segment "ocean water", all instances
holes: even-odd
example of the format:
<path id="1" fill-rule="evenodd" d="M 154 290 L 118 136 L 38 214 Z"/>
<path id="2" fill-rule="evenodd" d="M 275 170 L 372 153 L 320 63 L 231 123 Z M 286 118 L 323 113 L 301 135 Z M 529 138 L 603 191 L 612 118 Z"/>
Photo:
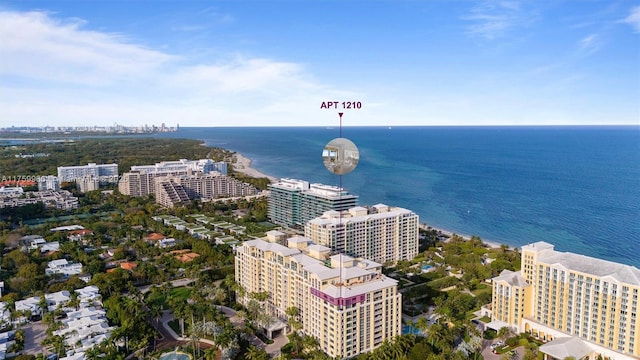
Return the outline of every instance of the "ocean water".
<path id="1" fill-rule="evenodd" d="M 421 222 L 464 235 L 476 235 L 486 240 L 516 246 L 542 240 L 554 244 L 559 251 L 570 251 L 640 267 L 640 127 L 634 126 L 612 127 L 344 127 L 341 135 L 352 140 L 360 150 L 360 162 L 355 170 L 341 179 L 324 168 L 321 157 L 324 146 L 332 139 L 341 136 L 338 128 L 301 127 L 293 128 L 182 128 L 177 132 L 157 136 L 199 139 L 211 145 L 239 152 L 253 160 L 253 167 L 269 175 L 342 186 L 360 197 L 360 205 L 386 204 L 408 208 L 420 215 Z"/>

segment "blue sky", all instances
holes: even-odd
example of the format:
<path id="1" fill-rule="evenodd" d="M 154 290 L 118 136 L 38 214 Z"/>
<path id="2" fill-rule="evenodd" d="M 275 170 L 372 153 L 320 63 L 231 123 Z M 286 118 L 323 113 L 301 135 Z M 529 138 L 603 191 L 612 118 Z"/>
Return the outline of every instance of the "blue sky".
<path id="1" fill-rule="evenodd" d="M 319 109 L 322 101 L 361 101 L 362 110 L 345 110 L 344 125 L 508 125 L 593 124 L 640 124 L 640 1 L 379 1 L 350 0 L 340 1 L 180 1 L 176 0 L 92 1 L 0 1 L 0 126 L 160 124 L 187 126 L 332 126 L 338 124 L 337 110 Z"/>

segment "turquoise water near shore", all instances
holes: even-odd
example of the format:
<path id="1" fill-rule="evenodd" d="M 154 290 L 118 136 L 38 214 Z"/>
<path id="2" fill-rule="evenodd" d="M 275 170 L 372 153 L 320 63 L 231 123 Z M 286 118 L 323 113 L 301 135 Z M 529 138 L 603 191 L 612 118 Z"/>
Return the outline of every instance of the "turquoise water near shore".
<path id="1" fill-rule="evenodd" d="M 342 177 L 342 186 L 360 197 L 360 204 L 367 205 L 382 203 L 409 208 L 420 215 L 421 222 L 461 234 L 477 235 L 486 240 L 516 246 L 542 240 L 555 244 L 557 250 L 574 252 L 640 267 L 640 126 L 600 127 L 343 127 L 343 136 L 353 141 L 360 149 L 360 162 L 355 171 Z M 321 156 L 324 145 L 340 134 L 338 128 L 300 127 L 263 127 L 259 128 L 182 128 L 177 132 L 156 136 L 204 140 L 208 146 L 216 146 L 239 152 L 253 160 L 253 167 L 274 177 L 287 177 L 334 185 L 340 185 L 340 178 L 328 172 L 323 166 Z"/>

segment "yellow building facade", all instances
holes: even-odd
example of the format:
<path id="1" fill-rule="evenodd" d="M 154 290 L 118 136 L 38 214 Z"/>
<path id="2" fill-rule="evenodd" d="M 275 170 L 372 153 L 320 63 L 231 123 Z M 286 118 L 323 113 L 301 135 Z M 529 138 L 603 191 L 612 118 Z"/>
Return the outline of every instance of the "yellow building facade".
<path id="1" fill-rule="evenodd" d="M 303 332 L 317 339 L 321 349 L 333 357 L 346 358 L 375 349 L 386 339 L 390 340 L 401 333 L 401 295 L 397 290 L 397 281 L 383 275 L 381 264 L 368 260 L 357 259 L 341 254 L 333 254 L 329 248 L 313 243 L 310 239 L 298 236 L 284 240 L 273 234 L 265 240 L 259 239 L 247 241 L 237 248 L 235 259 L 236 281 L 246 292 L 239 294 L 238 301 L 247 305 L 250 293 L 268 292 L 267 310 L 271 315 L 285 320 L 288 307 L 297 307 Z M 278 241 L 287 243 L 286 247 Z"/>
<path id="2" fill-rule="evenodd" d="M 640 288 L 640 270 L 634 267 L 572 253 L 555 251 L 553 245 L 543 242 L 536 242 L 522 247 L 521 272 L 505 271 L 493 280 L 492 320 L 502 323 L 516 331 L 529 333 L 549 343 L 541 347 L 542 352 L 548 351 L 548 358 L 555 358 L 566 353 L 577 358 L 595 359 L 599 357 L 613 359 L 636 359 L 640 357 L 640 321 L 638 304 Z M 575 338 L 570 341 L 566 338 Z"/>

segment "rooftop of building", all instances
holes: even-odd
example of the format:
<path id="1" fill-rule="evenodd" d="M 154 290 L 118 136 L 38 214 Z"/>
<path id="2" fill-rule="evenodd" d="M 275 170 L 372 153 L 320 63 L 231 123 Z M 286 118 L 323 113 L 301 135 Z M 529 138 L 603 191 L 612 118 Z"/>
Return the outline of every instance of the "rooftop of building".
<path id="1" fill-rule="evenodd" d="M 289 256 L 302 266 L 305 270 L 313 274 L 320 280 L 326 280 L 335 279 L 340 283 L 346 283 L 351 280 L 360 278 L 364 281 L 374 278 L 378 278 L 378 271 L 381 267 L 381 264 L 366 259 L 356 258 L 342 254 L 333 255 L 326 261 L 321 260 L 308 255 L 307 251 L 316 247 L 322 252 L 330 250 L 329 248 L 315 244 L 309 239 L 302 237 L 297 237 L 294 241 L 299 242 L 305 239 L 309 245 L 306 249 L 301 250 L 287 247 L 277 243 L 270 242 L 260 239 L 250 240 L 243 243 L 243 246 L 250 247 L 255 247 L 263 251 L 270 251 L 285 256 Z M 362 290 L 366 288 L 358 288 Z"/>
<path id="2" fill-rule="evenodd" d="M 367 220 L 383 219 L 405 214 L 415 214 L 414 212 L 408 209 L 397 207 L 393 207 L 383 204 L 378 204 L 369 208 L 358 206 L 341 212 L 334 210 L 325 211 L 321 216 L 311 220 L 308 222 L 317 225 L 342 224 L 348 224 L 352 222 L 359 222 Z"/>
<path id="3" fill-rule="evenodd" d="M 529 285 L 528 284 L 520 272 L 516 272 L 504 269 L 500 274 L 500 275 L 492 279 L 494 283 L 502 281 L 508 282 L 507 283 L 512 286 L 516 286 L 524 288 Z"/>
<path id="4" fill-rule="evenodd" d="M 592 275 L 601 278 L 609 278 L 617 282 L 624 283 L 636 286 L 640 286 L 640 269 L 633 266 L 623 264 L 569 252 L 563 252 L 555 251 L 553 245 L 545 242 L 539 242 L 523 246 L 522 250 L 529 250 L 538 251 L 537 261 L 542 263 L 567 268 L 565 269 Z"/>
<path id="5" fill-rule="evenodd" d="M 347 298 L 380 290 L 397 285 L 398 281 L 382 275 L 381 277 L 371 281 L 353 285 L 342 286 L 330 285 L 321 290 L 322 292 L 334 298 Z"/>
<path id="6" fill-rule="evenodd" d="M 331 185 L 327 185 L 318 183 L 312 183 L 302 180 L 286 178 L 282 178 L 277 182 L 269 185 L 270 188 L 278 188 L 286 190 L 297 190 L 306 194 L 330 198 L 338 198 L 342 197 L 349 198 L 357 198 L 357 196 L 349 193 L 343 188 Z"/>
<path id="7" fill-rule="evenodd" d="M 555 358 L 564 359 L 571 357 L 578 359 L 581 359 L 593 352 L 593 348 L 586 342 L 576 337 L 561 337 L 543 345 L 539 349 L 540 351 Z"/>
<path id="8" fill-rule="evenodd" d="M 146 239 L 150 241 L 158 241 L 166 238 L 165 236 L 159 233 L 152 233 L 148 235 Z"/>

